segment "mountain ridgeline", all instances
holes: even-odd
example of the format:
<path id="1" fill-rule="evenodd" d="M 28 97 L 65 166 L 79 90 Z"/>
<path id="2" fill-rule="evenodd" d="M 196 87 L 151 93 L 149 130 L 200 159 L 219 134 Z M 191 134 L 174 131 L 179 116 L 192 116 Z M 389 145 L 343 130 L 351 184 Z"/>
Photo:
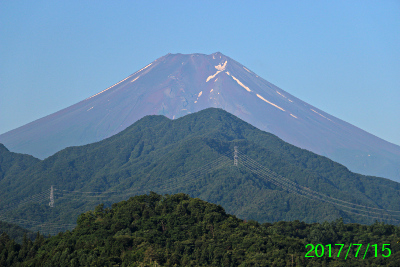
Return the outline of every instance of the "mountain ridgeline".
<path id="1" fill-rule="evenodd" d="M 123 131 L 102 141 L 87 145 L 67 148 L 41 161 L 25 155 L 17 155 L 3 148 L 1 156 L 3 162 L 15 157 L 14 167 L 2 170 L 3 175 L 0 181 L 1 220 L 18 223 L 28 229 L 55 234 L 61 230 L 72 229 L 79 214 L 103 202 L 107 206 L 135 195 L 153 192 L 160 194 L 172 194 L 180 192 L 220 205 L 228 212 L 242 219 L 270 222 L 298 220 L 308 222 L 332 221 L 342 217 L 344 222 L 371 223 L 377 220 L 398 225 L 400 219 L 400 188 L 398 183 L 382 178 L 366 176 L 350 172 L 347 168 L 329 159 L 286 143 L 274 135 L 260 130 L 221 109 L 211 108 L 173 120 L 163 116 L 146 116 Z M 53 207 L 49 206 L 51 194 L 54 200 Z"/>
<path id="2" fill-rule="evenodd" d="M 0 144 L 0 181 L 7 175 L 9 176 L 16 175 L 39 162 L 40 162 L 40 160 L 29 155 L 14 153 L 10 153 L 8 149 L 2 144 Z"/>
<path id="3" fill-rule="evenodd" d="M 15 224 L 8 223 L 0 221 L 0 234 L 8 235 L 7 236 L 11 239 L 9 240 L 13 240 L 18 243 L 21 243 L 26 239 L 34 240 L 37 235 L 37 234 L 21 227 Z M 5 265 L 0 263 L 0 267 Z"/>

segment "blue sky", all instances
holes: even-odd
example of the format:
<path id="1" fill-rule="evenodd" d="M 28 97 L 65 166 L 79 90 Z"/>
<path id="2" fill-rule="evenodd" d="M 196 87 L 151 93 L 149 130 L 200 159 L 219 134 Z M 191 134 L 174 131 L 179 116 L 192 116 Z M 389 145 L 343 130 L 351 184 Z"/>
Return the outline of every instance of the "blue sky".
<path id="1" fill-rule="evenodd" d="M 99 92 L 167 53 L 200 53 L 209 54 L 219 51 L 244 65 L 259 75 L 282 89 L 328 113 L 395 144 L 400 145 L 400 1 L 191 1 L 1 1 L 0 6 L 0 134 L 64 108 Z"/>

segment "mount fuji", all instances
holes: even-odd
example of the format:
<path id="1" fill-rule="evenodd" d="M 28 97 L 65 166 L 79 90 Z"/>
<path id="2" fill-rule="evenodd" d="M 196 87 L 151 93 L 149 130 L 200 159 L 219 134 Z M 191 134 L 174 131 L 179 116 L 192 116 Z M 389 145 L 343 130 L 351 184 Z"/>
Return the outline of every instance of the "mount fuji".
<path id="1" fill-rule="evenodd" d="M 262 130 L 272 133 L 289 143 L 327 157 L 344 165 L 354 172 L 388 178 L 400 183 L 400 146 L 390 143 L 310 105 L 263 79 L 249 69 L 229 57 L 218 52 L 209 55 L 199 54 L 168 54 L 156 60 L 129 76 L 106 89 L 78 103 L 47 116 L 0 135 L 0 140 L 10 151 L 28 154 L 43 159 L 66 147 L 82 145 L 99 141 L 118 133 L 146 115 L 164 115 L 172 120 L 210 107 L 221 108 Z"/>

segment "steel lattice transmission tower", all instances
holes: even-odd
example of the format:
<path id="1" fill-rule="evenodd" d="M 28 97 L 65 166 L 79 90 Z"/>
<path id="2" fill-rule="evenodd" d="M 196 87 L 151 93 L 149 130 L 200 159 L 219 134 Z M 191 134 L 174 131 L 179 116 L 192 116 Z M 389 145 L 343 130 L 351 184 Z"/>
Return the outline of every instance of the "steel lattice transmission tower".
<path id="1" fill-rule="evenodd" d="M 237 146 L 234 146 L 234 165 L 237 166 L 238 164 L 238 154 L 237 156 L 238 153 Z"/>
<path id="2" fill-rule="evenodd" d="M 54 207 L 54 191 L 53 186 L 51 186 L 50 195 L 50 200 L 49 205 L 50 207 Z"/>

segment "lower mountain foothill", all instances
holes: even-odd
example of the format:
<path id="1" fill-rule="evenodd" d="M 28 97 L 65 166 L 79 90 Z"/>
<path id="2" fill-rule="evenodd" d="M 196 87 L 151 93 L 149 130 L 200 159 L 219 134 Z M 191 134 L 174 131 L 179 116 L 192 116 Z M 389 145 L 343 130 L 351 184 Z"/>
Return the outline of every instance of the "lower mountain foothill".
<path id="1" fill-rule="evenodd" d="M 400 261 L 400 250 L 396 235 L 400 233 L 400 227 L 377 222 L 368 226 L 357 224 L 344 224 L 341 219 L 330 222 L 308 224 L 300 221 L 267 223 L 261 224 L 252 220 L 246 221 L 229 214 L 219 205 L 209 203 L 182 193 L 164 196 L 151 192 L 150 194 L 132 197 L 128 200 L 113 204 L 109 209 L 100 204 L 93 210 L 85 212 L 78 217 L 76 228 L 48 238 L 38 234 L 34 242 L 25 238 L 21 246 L 4 234 L 0 235 L 0 266 L 162 266 L 397 266 Z M 350 244 L 375 245 L 380 248 L 376 256 L 373 249 L 364 255 L 365 248 L 358 256 L 357 246 L 347 249 Z M 309 244 L 326 248 L 325 252 L 311 250 Z M 340 246 L 335 244 L 344 244 L 346 251 L 341 251 Z M 391 244 L 384 251 L 380 249 L 385 244 Z M 333 248 L 328 250 L 329 245 Z"/>
<path id="2" fill-rule="evenodd" d="M 351 172 L 345 167 L 327 158 L 289 144 L 272 134 L 260 130 L 222 109 L 210 108 L 174 120 L 158 115 L 146 116 L 119 133 L 101 141 L 83 146 L 68 147 L 43 160 L 28 155 L 11 152 L 0 144 L 0 221 L 20 226 L 38 234 L 33 241 L 21 232 L 13 235 L 8 229 L 0 237 L 0 266 L 324 266 L 399 266 L 398 242 L 400 215 L 400 190 L 399 183 L 383 178 L 363 175 Z M 356 247 L 347 248 L 351 244 L 363 244 L 359 252 Z M 366 253 L 364 249 L 368 244 L 375 247 Z M 342 252 L 339 248 L 334 244 L 345 244 Z"/>

